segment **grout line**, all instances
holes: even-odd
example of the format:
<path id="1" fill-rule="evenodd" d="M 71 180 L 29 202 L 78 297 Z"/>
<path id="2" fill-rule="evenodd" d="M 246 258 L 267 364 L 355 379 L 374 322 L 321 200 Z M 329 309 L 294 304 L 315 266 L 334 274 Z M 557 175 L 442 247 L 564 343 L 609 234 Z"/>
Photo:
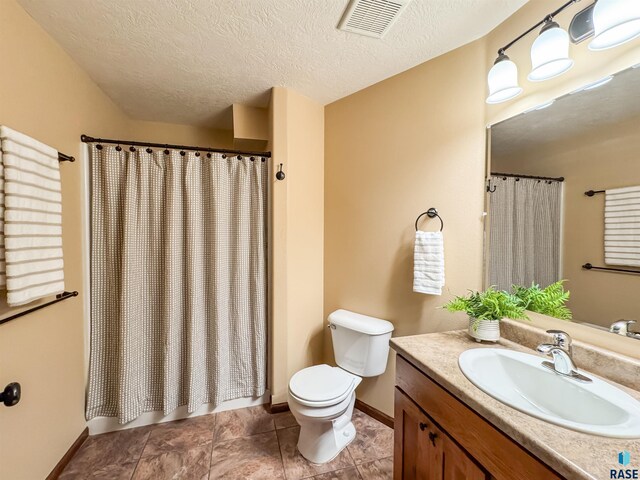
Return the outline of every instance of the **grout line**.
<path id="1" fill-rule="evenodd" d="M 276 440 L 278 445 L 278 451 L 280 458 L 282 466 L 283 475 L 285 479 L 286 480 L 288 479 L 287 473 L 284 462 L 284 458 L 282 452 L 280 441 L 278 434 L 278 429 L 275 429 L 274 432 L 276 436 Z M 275 420 L 274 422 L 274 427 L 275 425 Z"/>
<path id="2" fill-rule="evenodd" d="M 218 419 L 217 413 L 213 413 L 210 415 L 214 415 L 213 422 L 212 421 L 213 424 L 211 434 L 211 449 L 209 457 L 209 465 L 207 475 L 207 480 L 210 480 L 211 476 L 212 459 L 215 442 L 215 429 Z"/>
<path id="3" fill-rule="evenodd" d="M 152 432 L 155 428 L 151 428 L 148 434 L 143 447 L 137 460 L 136 465 L 131 474 L 130 479 L 131 480 L 132 480 L 139 465 L 139 463 L 143 455 L 144 451 L 145 450 L 150 437 Z M 139 428 L 143 428 L 145 427 L 141 427 Z"/>

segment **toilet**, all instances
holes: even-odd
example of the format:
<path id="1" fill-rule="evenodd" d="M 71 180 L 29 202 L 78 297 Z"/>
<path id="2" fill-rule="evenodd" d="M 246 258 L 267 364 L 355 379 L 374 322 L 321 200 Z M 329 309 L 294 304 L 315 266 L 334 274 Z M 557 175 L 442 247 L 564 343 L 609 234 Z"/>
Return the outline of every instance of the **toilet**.
<path id="1" fill-rule="evenodd" d="M 336 310 L 328 316 L 329 327 L 331 332 L 335 361 L 338 367 L 334 367 L 324 364 L 312 366 L 299 371 L 293 375 L 289 382 L 288 401 L 290 409 L 301 428 L 297 446 L 300 453 L 309 461 L 318 464 L 328 462 L 337 456 L 356 436 L 355 428 L 351 420 L 356 397 L 355 390 L 364 377 L 372 377 L 380 375 L 386 370 L 390 338 L 394 326 L 388 321 L 344 310 Z"/>

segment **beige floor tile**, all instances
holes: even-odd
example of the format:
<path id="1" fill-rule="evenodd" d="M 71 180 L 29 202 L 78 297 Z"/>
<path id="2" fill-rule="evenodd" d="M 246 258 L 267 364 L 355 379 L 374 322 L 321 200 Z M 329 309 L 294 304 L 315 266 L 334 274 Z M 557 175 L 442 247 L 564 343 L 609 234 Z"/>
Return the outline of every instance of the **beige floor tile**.
<path id="1" fill-rule="evenodd" d="M 284 472 L 277 439 L 274 431 L 215 443 L 212 450 L 210 480 L 258 480 L 285 479 Z"/>
<path id="2" fill-rule="evenodd" d="M 393 430 L 380 422 L 370 417 L 359 410 L 355 410 L 352 420 L 356 428 L 356 437 L 351 444 L 347 447 L 352 457 L 356 464 L 364 463 L 383 458 L 393 455 Z"/>
<path id="3" fill-rule="evenodd" d="M 257 406 L 243 409 L 221 412 L 216 414 L 215 431 L 214 440 L 220 441 L 262 433 L 275 430 L 275 428 L 273 416 L 262 406 Z"/>
<path id="4" fill-rule="evenodd" d="M 161 453 L 178 449 L 182 450 L 186 450 L 201 446 L 212 442 L 215 422 L 215 414 L 210 414 L 177 421 L 169 422 L 157 425 L 150 435 L 142 456 L 156 455 Z"/>
<path id="5" fill-rule="evenodd" d="M 361 480 L 361 476 L 355 466 L 350 468 L 344 469 L 326 473 L 322 474 L 312 477 L 313 480 Z"/>
<path id="6" fill-rule="evenodd" d="M 141 455 L 153 426 L 130 429 L 89 437 L 67 466 L 60 477 L 61 480 L 78 479 L 111 478 L 115 479 L 130 478 Z"/>
<path id="7" fill-rule="evenodd" d="M 363 480 L 391 480 L 393 477 L 393 457 L 388 457 L 386 458 L 358 465 L 357 468 L 360 473 Z"/>
<path id="8" fill-rule="evenodd" d="M 211 444 L 210 442 L 204 445 L 195 447 L 190 449 L 178 448 L 174 450 L 167 449 L 155 455 L 143 455 L 138 464 L 132 480 L 173 480 L 178 479 L 187 480 L 207 480 L 209 475 Z"/>
<path id="9" fill-rule="evenodd" d="M 295 418 L 289 410 L 288 412 L 284 412 L 273 415 L 274 420 L 276 429 L 288 428 L 290 427 L 299 426 Z"/>

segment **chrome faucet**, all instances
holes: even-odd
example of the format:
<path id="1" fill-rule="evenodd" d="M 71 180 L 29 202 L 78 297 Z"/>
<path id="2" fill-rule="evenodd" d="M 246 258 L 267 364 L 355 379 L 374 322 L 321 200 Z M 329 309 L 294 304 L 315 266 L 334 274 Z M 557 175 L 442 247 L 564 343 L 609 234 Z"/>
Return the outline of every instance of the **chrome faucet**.
<path id="1" fill-rule="evenodd" d="M 640 332 L 632 331 L 629 330 L 630 325 L 636 324 L 636 320 L 620 320 L 613 323 L 610 328 L 610 332 L 616 334 L 622 335 L 628 337 L 640 340 Z"/>
<path id="2" fill-rule="evenodd" d="M 560 330 L 547 330 L 547 332 L 553 336 L 553 344 L 539 344 L 536 350 L 541 353 L 551 356 L 554 362 L 543 361 L 542 365 L 558 374 L 577 380 L 591 383 L 591 379 L 579 373 L 577 368 L 572 359 L 572 341 L 569 334 Z"/>

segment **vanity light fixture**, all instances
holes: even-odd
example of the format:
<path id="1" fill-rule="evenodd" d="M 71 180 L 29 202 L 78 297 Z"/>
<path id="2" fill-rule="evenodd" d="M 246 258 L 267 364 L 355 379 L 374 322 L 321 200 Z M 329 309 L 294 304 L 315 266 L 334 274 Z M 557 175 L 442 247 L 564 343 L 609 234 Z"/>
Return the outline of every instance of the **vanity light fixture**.
<path id="1" fill-rule="evenodd" d="M 516 64 L 510 60 L 508 56 L 501 52 L 496 60 L 488 75 L 489 97 L 485 100 L 489 104 L 497 104 L 514 98 L 520 94 L 523 90 L 518 84 L 518 72 Z"/>
<path id="2" fill-rule="evenodd" d="M 593 13 L 593 22 L 595 35 L 588 47 L 590 50 L 597 51 L 609 49 L 623 44 L 640 36 L 640 1 L 636 0 L 597 0 Z"/>
<path id="3" fill-rule="evenodd" d="M 570 0 L 506 45 L 498 50 L 498 57 L 488 75 L 489 96 L 485 101 L 490 104 L 500 103 L 514 98 L 523 91 L 518 84 L 516 64 L 505 54 L 507 50 L 530 33 L 542 26 L 540 33 L 531 48 L 532 69 L 527 78 L 530 82 L 538 82 L 554 78 L 569 70 L 575 62 L 569 57 L 570 35 L 554 19 L 560 13 L 579 0 Z M 589 50 L 603 50 L 623 44 L 640 36 L 640 0 L 598 0 L 577 14 L 572 22 L 572 31 L 574 43 L 578 43 L 593 34 L 595 35 L 589 46 Z M 597 88 L 612 79 L 608 77 L 571 93 Z M 576 31 L 581 34 L 576 37 Z"/>
<path id="4" fill-rule="evenodd" d="M 528 76 L 528 80 L 535 82 L 547 80 L 558 76 L 567 71 L 573 66 L 574 62 L 569 56 L 569 47 L 570 41 L 568 33 L 563 29 L 553 19 L 548 19 L 543 26 L 540 34 L 531 47 L 531 52 L 532 70 Z"/>
<path id="5" fill-rule="evenodd" d="M 539 36 L 531 50 L 531 57 L 533 68 L 528 78 L 533 81 L 540 81 L 557 76 L 571 68 L 573 62 L 568 56 L 569 40 L 567 32 L 560 28 L 558 24 L 553 21 L 554 17 L 571 5 L 581 0 L 570 0 L 553 12 L 547 15 L 543 19 L 506 45 L 498 50 L 498 56 L 488 75 L 489 96 L 485 101 L 490 104 L 500 103 L 514 98 L 522 92 L 522 88 L 517 83 L 517 65 L 505 54 L 508 49 L 530 33 L 543 26 Z"/>

